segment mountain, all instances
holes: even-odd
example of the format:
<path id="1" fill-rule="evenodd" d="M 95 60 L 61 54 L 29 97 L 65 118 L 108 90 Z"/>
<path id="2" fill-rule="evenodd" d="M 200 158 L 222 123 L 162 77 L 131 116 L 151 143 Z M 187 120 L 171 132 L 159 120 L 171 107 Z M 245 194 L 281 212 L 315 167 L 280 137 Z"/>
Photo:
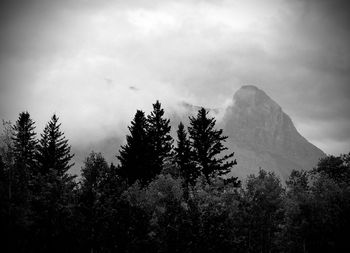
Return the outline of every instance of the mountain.
<path id="1" fill-rule="evenodd" d="M 298 132 L 289 116 L 283 112 L 282 108 L 275 102 L 262 90 L 254 86 L 243 86 L 233 96 L 231 105 L 226 108 L 208 108 L 210 117 L 216 117 L 218 126 L 224 130 L 224 135 L 228 136 L 226 144 L 230 152 L 235 152 L 235 157 L 238 163 L 231 171 L 232 176 L 238 176 L 243 180 L 248 174 L 257 173 L 260 167 L 267 170 L 275 172 L 283 181 L 287 179 L 290 173 L 294 169 L 310 169 L 314 167 L 320 158 L 326 156 L 323 152 L 304 138 Z M 85 147 L 78 146 L 73 150 L 76 155 L 73 160 L 76 164 L 72 172 L 78 174 L 86 156 L 91 150 L 101 151 L 109 162 L 119 163 L 114 155 L 118 154 L 119 147 L 124 143 L 124 136 L 114 136 L 92 143 Z M 181 120 L 187 127 L 189 124 L 189 116 L 196 116 L 198 111 L 202 107 L 183 102 L 176 107 L 166 111 L 166 117 L 171 118 L 172 135 L 176 141 L 176 131 Z"/>
<path id="2" fill-rule="evenodd" d="M 287 179 L 290 173 L 294 169 L 310 169 L 314 167 L 320 158 L 326 156 L 321 150 L 309 142 L 298 132 L 289 116 L 283 112 L 282 108 L 263 91 L 255 86 L 243 86 L 233 95 L 233 104 L 226 109 L 220 127 L 224 128 L 224 134 L 229 137 L 226 144 L 230 151 L 234 151 L 237 159 L 238 165 L 234 167 L 231 173 L 244 178 L 247 174 L 256 173 L 260 167 L 274 172 L 284 180 Z"/>

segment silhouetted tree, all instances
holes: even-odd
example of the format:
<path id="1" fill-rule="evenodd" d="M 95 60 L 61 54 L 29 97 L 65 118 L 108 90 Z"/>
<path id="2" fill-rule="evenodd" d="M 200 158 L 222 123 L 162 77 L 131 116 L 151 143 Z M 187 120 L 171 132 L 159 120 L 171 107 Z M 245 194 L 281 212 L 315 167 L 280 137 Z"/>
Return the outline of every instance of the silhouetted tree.
<path id="1" fill-rule="evenodd" d="M 222 129 L 217 130 L 215 129 L 216 119 L 207 117 L 208 112 L 203 108 L 198 111 L 197 117 L 190 117 L 190 126 L 188 129 L 193 150 L 194 157 L 193 157 L 198 169 L 205 177 L 209 183 L 211 177 L 224 175 L 230 172 L 231 167 L 236 164 L 236 160 L 228 160 L 233 157 L 234 153 L 227 154 L 221 157 L 217 157 L 222 153 L 220 152 L 227 150 L 227 147 L 224 147 L 223 143 L 228 137 L 222 135 L 223 131 Z"/>
<path id="2" fill-rule="evenodd" d="M 193 186 L 194 185 L 199 174 L 192 159 L 192 154 L 191 149 L 190 142 L 188 138 L 182 122 L 180 122 L 177 132 L 177 146 L 175 149 L 175 160 L 179 169 L 180 173 L 180 175 L 184 178 L 185 186 L 188 186 L 189 184 Z"/>
<path id="3" fill-rule="evenodd" d="M 152 170 L 152 178 L 159 174 L 163 168 L 165 162 L 169 163 L 172 156 L 172 146 L 173 140 L 170 134 L 171 127 L 170 124 L 170 120 L 164 118 L 164 110 L 161 106 L 161 103 L 157 100 L 155 104 L 153 104 L 153 110 L 150 115 L 149 114 L 147 118 L 148 126 L 147 133 L 151 148 L 152 162 L 152 166 L 148 169 Z"/>
<path id="4" fill-rule="evenodd" d="M 126 179 L 128 184 L 133 184 L 136 180 L 140 180 L 143 185 L 150 181 L 153 176 L 152 169 L 151 148 L 149 139 L 147 133 L 148 124 L 143 111 L 138 110 L 135 115 L 134 119 L 129 127 L 130 135 L 126 136 L 127 143 L 121 147 L 118 158 L 120 162 L 118 172 L 121 178 Z"/>
<path id="5" fill-rule="evenodd" d="M 39 171 L 42 175 L 48 173 L 50 169 L 55 170 L 58 176 L 62 178 L 67 176 L 66 173 L 74 164 L 70 162 L 74 156 L 71 152 L 71 148 L 68 144 L 68 140 L 65 138 L 64 133 L 60 131 L 61 123 L 58 123 L 58 117 L 54 114 L 44 129 L 39 142 L 38 149 L 38 154 L 37 158 Z"/>
<path id="6" fill-rule="evenodd" d="M 30 208 L 30 201 L 33 196 L 32 192 L 33 188 L 36 150 L 36 146 L 37 142 L 35 138 L 36 134 L 34 131 L 35 128 L 34 123 L 28 112 L 21 112 L 18 119 L 13 127 L 13 134 L 12 138 L 13 144 L 13 152 L 14 164 L 12 168 L 10 168 L 9 197 L 9 229 L 8 233 L 10 238 L 9 245 L 13 251 L 19 251 L 23 250 L 24 246 L 29 240 L 29 224 L 31 223 L 30 216 L 31 209 Z"/>
<path id="7" fill-rule="evenodd" d="M 68 141 L 60 129 L 61 124 L 58 123 L 58 117 L 54 114 L 45 127 L 37 146 L 37 155 L 36 170 L 34 175 L 33 186 L 32 210 L 37 232 L 37 240 L 42 241 L 40 248 L 48 251 L 59 250 L 64 251 L 64 246 L 69 245 L 70 238 L 69 234 L 72 233 L 71 227 L 66 226 L 73 218 L 72 212 L 73 190 L 77 184 L 74 181 L 75 176 L 69 174 L 68 170 L 74 165 L 70 162 L 73 157 Z"/>
<path id="8" fill-rule="evenodd" d="M 82 172 L 81 190 L 80 201 L 80 209 L 82 216 L 83 230 L 81 236 L 85 240 L 84 247 L 92 252 L 96 250 L 101 247 L 98 238 L 101 234 L 102 230 L 99 225 L 101 219 L 104 215 L 105 211 L 105 207 L 103 201 L 102 203 L 100 197 L 103 193 L 104 181 L 108 175 L 109 171 L 109 167 L 107 163 L 101 153 L 90 152 L 92 153 L 86 158 Z"/>
<path id="9" fill-rule="evenodd" d="M 321 159 L 320 160 L 316 168 L 314 169 L 313 170 L 314 174 L 317 173 L 321 175 L 324 175 L 334 180 L 338 183 L 344 183 L 349 186 L 350 182 L 350 153 L 348 154 L 343 154 L 339 156 L 336 156 L 330 155 Z"/>
<path id="10" fill-rule="evenodd" d="M 18 119 L 13 127 L 14 134 L 13 137 L 13 148 L 15 167 L 14 175 L 14 179 L 16 182 L 16 189 L 21 191 L 21 196 L 23 193 L 23 197 L 28 194 L 28 188 L 31 183 L 32 177 L 31 179 L 35 167 L 36 147 L 37 142 L 35 138 L 36 134 L 34 131 L 35 128 L 33 120 L 30 118 L 30 114 L 27 112 L 21 112 Z"/>
<path id="11" fill-rule="evenodd" d="M 284 210 L 285 214 L 283 228 L 280 235 L 281 239 L 280 250 L 284 252 L 307 252 L 309 238 L 312 233 L 311 225 L 310 224 L 313 213 L 312 202 L 312 197 L 309 182 L 309 174 L 305 171 L 293 170 L 286 182 L 287 190 L 287 194 L 284 203 Z"/>
<path id="12" fill-rule="evenodd" d="M 247 180 L 245 189 L 243 191 L 243 198 L 241 204 L 243 208 L 242 216 L 244 216 L 244 225 L 242 226 L 242 230 L 245 236 L 245 242 L 248 252 L 272 252 L 276 251 L 278 244 L 277 236 L 280 231 L 280 225 L 283 219 L 283 197 L 284 191 L 278 177 L 276 177 L 274 173 L 260 170 L 258 175 L 250 175 Z"/>

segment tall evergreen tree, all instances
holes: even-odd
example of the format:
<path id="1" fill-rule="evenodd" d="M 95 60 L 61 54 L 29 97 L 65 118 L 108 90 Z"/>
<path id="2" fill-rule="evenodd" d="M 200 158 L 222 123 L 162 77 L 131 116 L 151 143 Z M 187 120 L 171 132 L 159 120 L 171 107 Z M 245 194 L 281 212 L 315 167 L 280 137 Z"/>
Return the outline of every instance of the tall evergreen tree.
<path id="1" fill-rule="evenodd" d="M 150 142 L 152 155 L 152 173 L 154 177 L 159 174 L 163 168 L 164 164 L 169 161 L 172 156 L 172 148 L 173 140 L 170 134 L 171 128 L 170 124 L 170 120 L 164 118 L 164 110 L 161 106 L 161 103 L 157 100 L 155 104 L 153 104 L 153 110 L 147 118 L 148 124 L 148 137 Z"/>
<path id="2" fill-rule="evenodd" d="M 68 144 L 68 140 L 65 138 L 64 134 L 60 129 L 61 125 L 58 121 L 58 117 L 54 114 L 45 127 L 37 146 L 37 155 L 36 174 L 34 182 L 34 198 L 32 202 L 33 217 L 37 225 L 41 226 L 38 232 L 38 240 L 43 240 L 41 247 L 47 251 L 51 251 L 55 249 L 65 250 L 61 246 L 70 244 L 66 241 L 63 245 L 61 240 L 69 239 L 69 226 L 65 225 L 70 223 L 73 218 L 72 213 L 73 190 L 76 186 L 74 180 L 75 176 L 69 174 L 68 170 L 74 165 L 70 162 L 74 155 L 71 152 L 71 148 Z"/>
<path id="3" fill-rule="evenodd" d="M 191 145 L 193 149 L 194 155 L 194 159 L 196 163 L 198 169 L 205 177 L 209 184 L 211 177 L 223 175 L 227 174 L 230 170 L 232 166 L 236 164 L 236 160 L 228 160 L 233 157 L 234 153 L 227 154 L 221 157 L 218 157 L 222 151 L 227 150 L 227 147 L 224 147 L 223 143 L 228 137 L 222 135 L 223 131 L 222 129 L 217 130 L 215 129 L 216 119 L 207 117 L 208 113 L 203 107 L 198 112 L 197 117 L 190 117 L 190 126 L 188 129 L 190 137 Z"/>
<path id="4" fill-rule="evenodd" d="M 30 118 L 30 114 L 27 112 L 21 112 L 18 119 L 13 127 L 14 134 L 13 139 L 13 148 L 15 167 L 15 180 L 18 180 L 19 186 L 25 191 L 27 191 L 28 186 L 30 183 L 31 178 L 34 168 L 35 164 L 36 148 L 37 140 L 35 139 L 36 133 L 34 132 L 35 126 L 34 127 L 35 122 Z"/>
<path id="5" fill-rule="evenodd" d="M 9 206 L 8 210 L 9 218 L 9 246 L 12 251 L 19 251 L 23 250 L 23 243 L 28 243 L 28 225 L 31 221 L 30 216 L 30 201 L 33 196 L 32 194 L 34 178 L 34 174 L 36 150 L 36 146 L 37 142 L 35 138 L 36 136 L 34 123 L 28 112 L 21 112 L 13 128 L 12 136 L 13 146 L 13 156 L 14 164 L 9 169 Z"/>
<path id="6" fill-rule="evenodd" d="M 184 179 L 186 185 L 194 185 L 198 176 L 197 170 L 196 170 L 194 162 L 192 160 L 191 149 L 190 142 L 188 138 L 182 122 L 180 122 L 177 132 L 177 146 L 175 149 L 175 159 L 180 172 L 180 174 Z"/>
<path id="7" fill-rule="evenodd" d="M 37 140 L 35 139 L 36 135 L 34 131 L 35 128 L 33 120 L 30 118 L 30 114 L 27 112 L 21 112 L 18 119 L 13 127 L 13 138 L 12 136 L 13 144 L 14 168 L 11 178 L 12 182 L 13 200 L 21 202 L 23 204 L 27 203 L 29 196 L 29 190 L 32 185 L 33 181 L 33 175 L 35 164 L 36 148 Z"/>
<path id="8" fill-rule="evenodd" d="M 58 176 L 62 178 L 67 177 L 66 173 L 73 165 L 70 160 L 75 156 L 71 152 L 71 148 L 68 144 L 68 140 L 65 138 L 64 133 L 60 131 L 61 123 L 58 123 L 58 117 L 54 114 L 44 129 L 43 133 L 39 142 L 38 149 L 38 165 L 40 173 L 46 174 L 50 169 L 56 170 Z"/>
<path id="9" fill-rule="evenodd" d="M 117 157 L 120 161 L 119 172 L 119 176 L 127 181 L 128 184 L 133 184 L 136 180 L 140 180 L 142 184 L 146 184 L 152 178 L 151 167 L 152 166 L 150 156 L 151 146 L 147 134 L 147 129 L 148 127 L 147 120 L 143 111 L 139 110 L 138 109 L 133 120 L 128 128 L 131 134 L 126 136 L 127 141 L 126 145 L 122 146 Z"/>

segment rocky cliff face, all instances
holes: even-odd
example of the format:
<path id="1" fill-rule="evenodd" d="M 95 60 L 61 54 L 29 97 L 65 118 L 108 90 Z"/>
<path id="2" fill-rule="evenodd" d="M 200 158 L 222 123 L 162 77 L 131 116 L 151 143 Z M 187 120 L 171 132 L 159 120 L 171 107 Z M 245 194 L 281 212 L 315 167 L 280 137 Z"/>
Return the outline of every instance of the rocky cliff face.
<path id="1" fill-rule="evenodd" d="M 289 116 L 285 114 L 279 105 L 275 102 L 263 91 L 254 86 L 244 86 L 237 91 L 233 97 L 233 104 L 227 108 L 221 126 L 224 130 L 225 135 L 229 136 L 227 144 L 230 150 L 234 151 L 237 159 L 238 165 L 233 169 L 232 174 L 244 177 L 248 174 L 257 172 L 260 167 L 268 170 L 272 170 L 284 180 L 288 177 L 292 169 L 310 169 L 314 167 L 319 159 L 324 156 L 323 152 L 299 134 Z"/>

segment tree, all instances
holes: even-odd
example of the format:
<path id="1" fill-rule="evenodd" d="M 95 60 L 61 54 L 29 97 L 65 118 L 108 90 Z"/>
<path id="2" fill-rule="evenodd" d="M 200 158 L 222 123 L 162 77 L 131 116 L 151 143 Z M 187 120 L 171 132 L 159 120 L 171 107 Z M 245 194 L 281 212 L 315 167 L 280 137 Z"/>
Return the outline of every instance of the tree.
<path id="1" fill-rule="evenodd" d="M 2 123 L 3 127 L 3 131 L 0 136 L 0 153 L 3 159 L 5 170 L 11 170 L 9 169 L 13 167 L 14 162 L 13 151 L 13 142 L 14 130 L 11 122 L 9 121 L 4 121 L 4 119 Z"/>
<path id="2" fill-rule="evenodd" d="M 0 200 L 1 198 L 1 211 L 4 223 L 1 224 L 8 223 L 9 219 L 8 219 L 11 215 L 11 207 L 9 201 L 12 197 L 12 186 L 14 165 L 13 148 L 13 142 L 12 138 L 14 133 L 12 123 L 9 121 L 3 121 L 3 131 L 0 136 L 0 154 L 1 160 L 0 165 L 1 163 L 0 182 L 1 194 Z"/>
<path id="3" fill-rule="evenodd" d="M 164 163 L 168 162 L 172 156 L 172 146 L 173 140 L 170 134 L 171 127 L 170 124 L 170 120 L 163 118 L 164 114 L 164 109 L 161 108 L 161 103 L 157 100 L 155 104 L 153 104 L 153 110 L 147 118 L 148 126 L 148 130 L 147 132 L 151 147 L 152 157 L 152 171 L 153 177 L 159 174 L 163 168 Z"/>
<path id="4" fill-rule="evenodd" d="M 222 135 L 223 131 L 222 129 L 216 130 L 215 128 L 216 120 L 213 118 L 207 118 L 208 113 L 205 108 L 201 108 L 198 112 L 197 117 L 190 117 L 190 126 L 188 129 L 190 137 L 190 142 L 194 153 L 194 161 L 196 162 L 197 168 L 205 177 L 209 184 L 211 178 L 215 176 L 219 176 L 227 174 L 230 170 L 232 166 L 236 164 L 236 160 L 228 160 L 233 157 L 234 153 L 231 153 L 218 158 L 218 156 L 221 152 L 227 150 L 227 147 L 224 147 L 223 143 L 228 137 Z"/>
<path id="5" fill-rule="evenodd" d="M 309 174 L 305 171 L 293 170 L 290 175 L 287 181 L 286 180 L 287 192 L 284 202 L 284 211 L 285 213 L 283 230 L 281 234 L 281 244 L 283 252 L 307 252 L 307 243 L 309 238 L 312 233 L 312 226 L 310 226 L 311 218 L 314 214 L 312 203 L 311 193 L 309 183 Z"/>
<path id="6" fill-rule="evenodd" d="M 31 222 L 30 213 L 31 212 L 30 205 L 31 198 L 33 197 L 32 190 L 33 192 L 34 170 L 35 166 L 36 146 L 37 142 L 35 138 L 36 134 L 34 131 L 35 128 L 34 123 L 28 112 L 21 112 L 13 128 L 12 136 L 13 146 L 13 158 L 14 164 L 9 169 L 9 219 L 9 245 L 13 251 L 21 251 L 24 243 L 28 243 L 29 237 L 28 226 Z"/>
<path id="7" fill-rule="evenodd" d="M 263 170 L 260 170 L 258 175 L 250 175 L 247 180 L 245 189 L 243 189 L 243 196 L 242 205 L 245 210 L 243 213 L 246 217 L 244 218 L 245 222 L 245 226 L 244 230 L 248 252 L 274 252 L 276 249 L 277 237 L 283 217 L 283 200 L 284 190 L 281 185 L 279 178 L 272 172 L 267 172 Z"/>
<path id="8" fill-rule="evenodd" d="M 122 146 L 117 157 L 120 161 L 119 172 L 119 176 L 127 181 L 128 184 L 133 184 L 136 180 L 140 180 L 142 184 L 146 184 L 152 179 L 153 175 L 151 168 L 152 164 L 150 159 L 151 155 L 150 154 L 151 148 L 147 133 L 148 124 L 145 115 L 143 111 L 137 110 L 134 119 L 129 127 L 130 135 L 127 135 L 126 139 L 127 141 L 126 145 Z"/>
<path id="9" fill-rule="evenodd" d="M 338 183 L 344 183 L 345 185 L 349 185 L 350 183 L 350 153 L 346 154 L 343 154 L 339 156 L 336 156 L 330 155 L 321 159 L 320 160 L 317 166 L 313 171 L 314 174 L 317 174 L 326 176 Z"/>
<path id="10" fill-rule="evenodd" d="M 58 117 L 54 114 L 44 129 L 39 142 L 37 159 L 39 172 L 42 174 L 48 173 L 50 169 L 56 171 L 58 177 L 62 178 L 67 177 L 66 172 L 74 165 L 70 160 L 75 156 L 71 152 L 71 148 L 68 144 L 68 140 L 65 138 L 64 133 L 60 131 L 61 123 L 58 123 Z"/>
<path id="11" fill-rule="evenodd" d="M 43 241 L 40 248 L 50 251 L 57 249 L 64 251 L 63 246 L 69 244 L 71 226 L 65 224 L 72 224 L 73 217 L 72 213 L 73 209 L 72 203 L 73 199 L 73 190 L 76 186 L 74 180 L 75 176 L 69 174 L 68 170 L 74 165 L 70 162 L 74 155 L 71 152 L 71 148 L 68 144 L 68 140 L 65 138 L 64 134 L 60 129 L 61 124 L 58 121 L 58 117 L 54 114 L 51 119 L 44 128 L 41 138 L 37 146 L 37 156 L 36 171 L 33 182 L 33 199 L 31 203 L 33 215 L 32 216 L 38 228 L 37 234 L 38 240 Z M 66 240 L 63 244 L 61 240 Z"/>
<path id="12" fill-rule="evenodd" d="M 35 166 L 36 149 L 37 141 L 35 138 L 37 134 L 34 132 L 35 126 L 34 127 L 35 122 L 30 118 L 30 114 L 27 112 L 21 112 L 18 119 L 13 127 L 13 148 L 15 167 L 15 178 L 18 188 L 22 189 L 22 193 L 28 194 L 28 187 L 31 182 L 31 176 Z"/>
<path id="13" fill-rule="evenodd" d="M 289 192 L 293 194 L 303 194 L 309 190 L 309 179 L 308 174 L 307 172 L 303 170 L 299 171 L 297 170 L 293 170 L 290 175 L 287 181 L 286 182 L 287 187 Z"/>
<path id="14" fill-rule="evenodd" d="M 7 215 L 7 209 L 8 205 L 7 192 L 8 177 L 6 174 L 5 165 L 3 161 L 1 154 L 0 157 L 0 224 L 6 224 L 5 221 L 6 221 L 5 218 Z M 0 228 L 0 231 L 4 232 L 2 228 Z"/>
<path id="15" fill-rule="evenodd" d="M 81 190 L 80 199 L 80 208 L 82 215 L 81 220 L 82 218 L 84 230 L 82 235 L 87 241 L 87 245 L 84 245 L 92 252 L 97 249 L 98 245 L 98 235 L 101 233 L 98 230 L 98 225 L 100 220 L 104 215 L 104 206 L 100 199 L 101 194 L 103 194 L 104 180 L 107 176 L 109 172 L 109 167 L 107 163 L 101 153 L 91 152 L 89 156 L 86 158 L 82 172 Z"/>
<path id="16" fill-rule="evenodd" d="M 13 144 L 14 170 L 12 174 L 13 182 L 14 200 L 20 202 L 23 204 L 27 203 L 29 195 L 29 189 L 32 183 L 35 164 L 36 150 L 37 140 L 35 139 L 36 135 L 34 131 L 35 128 L 33 120 L 30 118 L 30 114 L 27 112 L 21 112 L 18 119 L 13 127 L 13 138 L 12 136 Z"/>
<path id="17" fill-rule="evenodd" d="M 194 162 L 192 160 L 192 154 L 191 149 L 190 142 L 187 137 L 187 135 L 182 122 L 180 122 L 177 132 L 177 146 L 175 149 L 175 160 L 179 169 L 180 173 L 180 175 L 184 178 L 185 184 L 187 187 L 189 184 L 193 186 L 196 182 L 198 175 Z"/>

